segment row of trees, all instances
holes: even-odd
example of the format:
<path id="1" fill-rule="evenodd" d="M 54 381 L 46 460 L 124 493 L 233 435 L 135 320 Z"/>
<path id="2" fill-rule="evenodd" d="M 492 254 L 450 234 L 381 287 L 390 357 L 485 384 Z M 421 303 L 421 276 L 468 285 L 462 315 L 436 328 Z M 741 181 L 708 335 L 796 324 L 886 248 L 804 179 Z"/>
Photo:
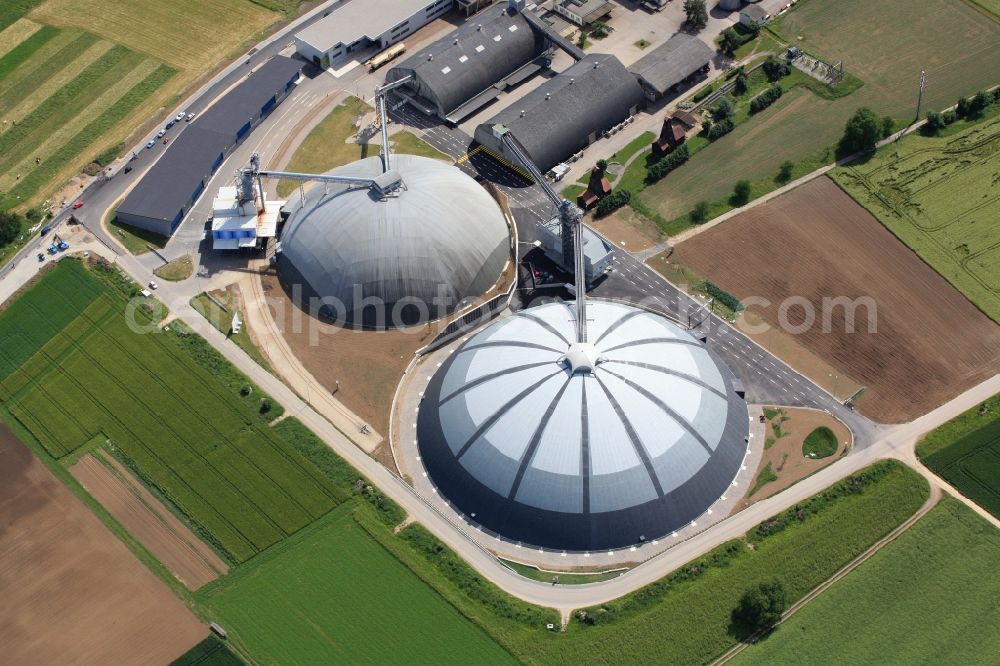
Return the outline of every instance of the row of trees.
<path id="1" fill-rule="evenodd" d="M 598 203 L 595 210 L 596 217 L 603 217 L 608 215 L 627 204 L 631 201 L 632 195 L 630 191 L 626 189 L 618 189 L 602 198 Z"/>
<path id="2" fill-rule="evenodd" d="M 936 135 L 945 127 L 953 123 L 960 118 L 974 119 L 982 116 L 990 105 L 1000 101 L 1000 87 L 993 91 L 980 91 L 970 98 L 960 98 L 955 109 L 943 112 L 931 111 L 926 114 L 926 122 L 923 129 L 925 134 Z"/>
<path id="3" fill-rule="evenodd" d="M 647 174 L 647 181 L 651 183 L 660 180 L 673 170 L 680 166 L 687 161 L 690 155 L 687 144 L 683 144 L 649 167 Z"/>

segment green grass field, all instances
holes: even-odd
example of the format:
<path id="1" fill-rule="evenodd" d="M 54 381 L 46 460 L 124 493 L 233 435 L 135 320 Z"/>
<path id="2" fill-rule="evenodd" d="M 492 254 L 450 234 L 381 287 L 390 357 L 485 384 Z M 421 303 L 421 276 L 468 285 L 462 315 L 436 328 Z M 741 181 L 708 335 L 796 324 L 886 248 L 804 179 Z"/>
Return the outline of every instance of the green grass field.
<path id="1" fill-rule="evenodd" d="M 246 0 L 179 0 L 168 3 L 146 0 L 8 0 L 0 5 L 0 118 L 6 121 L 0 129 L 0 208 L 38 205 L 91 161 L 105 162 L 117 155 L 128 136 L 199 77 L 278 19 L 280 14 Z"/>
<path id="2" fill-rule="evenodd" d="M 765 640 L 749 648 L 732 662 L 736 664 L 802 664 L 815 663 L 852 665 L 874 663 L 925 664 L 994 664 L 1000 651 L 1000 608 L 995 601 L 1000 595 L 1000 578 L 995 574 L 1000 555 L 1000 532 L 955 499 L 946 498 L 920 521 L 862 565 L 803 608 Z"/>
<path id="3" fill-rule="evenodd" d="M 847 71 L 865 83 L 859 90 L 838 99 L 825 99 L 801 88 L 791 91 L 768 109 L 701 151 L 686 164 L 643 192 L 641 199 L 668 221 L 687 214 L 697 201 L 725 202 L 737 180 L 746 179 L 754 183 L 754 197 L 776 186 L 773 181 L 782 162 L 789 160 L 796 164 L 793 179 L 833 160 L 833 153 L 823 154 L 840 139 L 845 122 L 858 107 L 869 106 L 877 113 L 906 121 L 913 117 L 920 69 L 926 69 L 928 80 L 923 109 L 945 108 L 962 95 L 969 95 L 998 81 L 994 63 L 1000 60 L 1000 23 L 984 19 L 980 11 L 960 0 L 925 0 L 919 13 L 910 11 L 911 3 L 901 0 L 884 0 L 875 4 L 864 0 L 811 0 L 799 4 L 769 26 L 789 41 L 832 62 L 843 60 Z M 718 206 L 712 214 L 720 214 L 726 206 Z"/>
<path id="4" fill-rule="evenodd" d="M 985 402 L 986 411 L 980 413 L 980 407 L 973 408 L 928 434 L 918 445 L 917 454 L 925 465 L 975 502 L 995 516 L 1000 517 L 1000 394 Z"/>
<path id="5" fill-rule="evenodd" d="M 834 454 L 839 446 L 836 436 L 830 428 L 822 426 L 807 434 L 803 442 L 803 456 L 811 458 L 824 458 Z"/>
<path id="6" fill-rule="evenodd" d="M 1000 322 L 1000 223 L 1000 183 L 997 179 L 996 155 L 1000 149 L 1000 114 L 957 133 L 942 137 L 930 137 L 913 134 L 894 144 L 883 148 L 865 162 L 834 170 L 830 175 L 853 198 L 868 209 L 891 231 L 995 321 Z"/>
<path id="7" fill-rule="evenodd" d="M 144 334 L 133 332 L 126 321 L 130 313 L 120 295 L 107 288 L 79 261 L 65 259 L 0 315 L 0 396 L 4 409 L 26 427 L 54 459 L 69 456 L 100 432 L 110 439 L 109 448 L 196 527 L 200 534 L 235 562 L 244 561 L 314 521 L 333 507 L 338 499 L 321 472 L 300 455 L 286 438 L 266 425 L 281 412 L 277 407 L 262 414 L 259 407 L 266 398 L 201 339 L 175 323 L 162 331 L 138 310 L 134 320 L 151 331 Z"/>
<path id="8" fill-rule="evenodd" d="M 361 528 L 350 513 L 356 509 L 348 503 L 281 545 L 195 594 L 216 621 L 259 662 L 268 664 L 325 663 L 428 664 L 515 663 L 490 637 L 412 573 Z"/>
<path id="9" fill-rule="evenodd" d="M 175 74 L 175 70 L 143 54 L 112 43 L 80 29 L 42 26 L 0 58 L 0 116 L 9 121 L 0 131 L 0 189 L 5 194 L 0 204 L 7 208 L 29 200 L 69 163 L 77 162 L 79 168 L 96 157 L 105 136 Z M 21 30 L 21 23 L 10 26 L 7 30 Z"/>

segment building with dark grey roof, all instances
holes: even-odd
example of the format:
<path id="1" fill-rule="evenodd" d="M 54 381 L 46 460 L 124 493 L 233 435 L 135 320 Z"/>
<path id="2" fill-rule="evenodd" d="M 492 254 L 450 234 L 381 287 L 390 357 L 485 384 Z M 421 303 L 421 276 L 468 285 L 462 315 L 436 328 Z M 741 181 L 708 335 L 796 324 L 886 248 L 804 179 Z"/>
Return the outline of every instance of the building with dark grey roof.
<path id="1" fill-rule="evenodd" d="M 507 154 L 497 126 L 501 126 L 513 136 L 538 168 L 544 172 L 596 140 L 605 131 L 624 121 L 644 105 L 645 99 L 637 80 L 615 56 L 603 54 L 588 54 L 580 61 L 512 104 L 475 130 L 475 139 L 489 150 L 514 163 L 516 157 Z"/>
<path id="2" fill-rule="evenodd" d="M 505 4 L 484 11 L 445 37 L 422 49 L 388 71 L 386 75 L 387 84 L 412 75 L 412 80 L 395 91 L 421 111 L 434 114 L 452 122 L 458 122 L 495 99 L 506 86 L 520 81 L 538 71 L 542 66 L 540 58 L 546 49 L 545 37 L 534 29 L 522 13 L 511 9 Z"/>
<path id="3" fill-rule="evenodd" d="M 648 99 L 654 101 L 662 97 L 677 85 L 693 79 L 700 73 L 706 72 L 715 54 L 710 47 L 696 37 L 682 33 L 678 33 L 628 68 L 639 80 Z"/>
<path id="4" fill-rule="evenodd" d="M 224 160 L 247 134 L 286 96 L 299 77 L 302 64 L 298 61 L 276 55 L 184 128 L 159 159 L 132 190 L 115 212 L 120 222 L 166 236 L 171 235 Z"/>
<path id="5" fill-rule="evenodd" d="M 577 343 L 575 303 L 558 302 L 532 307 L 492 323 L 467 339 L 444 360 L 423 391 L 417 419 L 417 441 L 422 465 L 439 493 L 470 521 L 497 535 L 526 545 L 571 551 L 591 551 L 630 546 L 665 536 L 703 515 L 729 489 L 746 455 L 750 417 L 735 378 L 723 362 L 698 339 L 661 316 L 624 304 L 590 299 L 586 311 L 589 343 Z"/>

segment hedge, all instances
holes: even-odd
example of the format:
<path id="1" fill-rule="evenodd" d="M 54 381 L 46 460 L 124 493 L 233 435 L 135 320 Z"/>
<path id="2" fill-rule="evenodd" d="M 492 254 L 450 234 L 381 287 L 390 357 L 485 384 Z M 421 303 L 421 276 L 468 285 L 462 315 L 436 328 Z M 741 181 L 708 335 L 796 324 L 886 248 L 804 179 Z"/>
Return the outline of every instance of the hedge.
<path id="1" fill-rule="evenodd" d="M 630 191 L 626 189 L 621 189 L 615 191 L 601 199 L 597 205 L 595 213 L 597 217 L 603 217 L 611 213 L 630 202 L 632 195 Z"/>
<path id="2" fill-rule="evenodd" d="M 768 107 L 783 95 L 783 88 L 779 85 L 775 85 L 768 88 L 750 100 L 750 113 L 756 113 L 762 111 Z"/>
<path id="3" fill-rule="evenodd" d="M 660 180 L 673 170 L 687 161 L 690 155 L 689 150 L 686 144 L 683 144 L 648 168 L 647 177 L 647 181 L 651 183 Z"/>

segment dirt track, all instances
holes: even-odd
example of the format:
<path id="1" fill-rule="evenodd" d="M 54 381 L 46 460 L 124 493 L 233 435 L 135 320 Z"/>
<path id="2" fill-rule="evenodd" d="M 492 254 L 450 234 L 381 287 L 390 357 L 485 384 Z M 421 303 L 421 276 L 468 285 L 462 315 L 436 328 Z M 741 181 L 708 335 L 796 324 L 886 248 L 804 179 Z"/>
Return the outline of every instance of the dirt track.
<path id="1" fill-rule="evenodd" d="M 114 471 L 89 453 L 69 470 L 81 484 L 123 527 L 155 556 L 188 588 L 194 590 L 211 581 L 229 569 L 226 563 L 198 538 L 139 482 L 126 468 L 109 456 L 105 457 L 114 467 Z"/>
<path id="2" fill-rule="evenodd" d="M 11 664 L 169 664 L 209 633 L 166 585 L 147 570 L 77 497 L 61 484 L 5 427 L 0 426 L 0 589 L 4 598 L 0 610 L 0 661 Z"/>
<path id="3" fill-rule="evenodd" d="M 886 230 L 878 221 L 824 176 L 676 246 L 677 260 L 741 298 L 760 296 L 772 301 L 769 307 L 751 307 L 772 325 L 778 324 L 780 301 L 791 296 L 805 297 L 816 311 L 816 324 L 797 336 L 802 345 L 868 388 L 857 407 L 876 421 L 894 423 L 911 420 L 1000 371 L 1000 329 L 947 282 Z M 847 333 L 843 307 L 832 310 L 832 333 L 822 332 L 822 297 L 872 297 L 877 305 L 877 332 L 868 333 L 866 309 L 859 308 L 855 333 Z M 794 325 L 803 323 L 803 307 L 790 307 L 786 319 Z M 757 339 L 766 345 L 766 336 Z"/>

